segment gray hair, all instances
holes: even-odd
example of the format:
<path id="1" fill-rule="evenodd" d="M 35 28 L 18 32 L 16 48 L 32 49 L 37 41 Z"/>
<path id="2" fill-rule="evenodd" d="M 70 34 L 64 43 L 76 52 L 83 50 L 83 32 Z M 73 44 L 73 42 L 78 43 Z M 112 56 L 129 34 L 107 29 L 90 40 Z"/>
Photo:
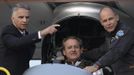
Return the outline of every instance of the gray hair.
<path id="1" fill-rule="evenodd" d="M 20 8 L 27 9 L 25 10 L 30 10 L 30 8 L 27 4 L 23 3 L 19 3 L 15 5 L 12 9 L 12 13 Z"/>

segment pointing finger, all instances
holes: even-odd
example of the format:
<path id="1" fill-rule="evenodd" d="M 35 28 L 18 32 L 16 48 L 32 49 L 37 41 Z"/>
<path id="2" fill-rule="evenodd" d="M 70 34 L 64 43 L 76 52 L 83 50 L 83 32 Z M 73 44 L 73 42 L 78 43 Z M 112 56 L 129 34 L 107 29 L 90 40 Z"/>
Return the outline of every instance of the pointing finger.
<path id="1" fill-rule="evenodd" d="M 53 24 L 54 27 L 60 27 L 60 25 L 58 24 Z"/>

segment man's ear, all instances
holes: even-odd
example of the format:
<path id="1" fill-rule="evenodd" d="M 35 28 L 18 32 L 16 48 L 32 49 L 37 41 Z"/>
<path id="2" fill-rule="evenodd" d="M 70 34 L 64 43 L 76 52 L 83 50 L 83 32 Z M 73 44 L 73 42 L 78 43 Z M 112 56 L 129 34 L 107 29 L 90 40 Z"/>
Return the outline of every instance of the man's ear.
<path id="1" fill-rule="evenodd" d="M 116 18 L 118 22 L 119 20 L 119 15 L 116 15 Z"/>
<path id="2" fill-rule="evenodd" d="M 11 16 L 11 20 L 13 20 L 13 16 Z"/>
<path id="3" fill-rule="evenodd" d="M 81 50 L 81 53 L 83 53 L 83 50 Z"/>
<path id="4" fill-rule="evenodd" d="M 86 49 L 82 47 L 80 50 L 80 51 L 82 54 L 85 50 Z"/>
<path id="5" fill-rule="evenodd" d="M 14 22 L 14 18 L 15 17 L 11 16 L 11 21 Z"/>
<path id="6" fill-rule="evenodd" d="M 63 54 L 65 57 L 65 50 L 63 50 Z"/>
<path id="7" fill-rule="evenodd" d="M 101 21 L 100 19 L 100 24 L 103 25 L 102 19 Z"/>

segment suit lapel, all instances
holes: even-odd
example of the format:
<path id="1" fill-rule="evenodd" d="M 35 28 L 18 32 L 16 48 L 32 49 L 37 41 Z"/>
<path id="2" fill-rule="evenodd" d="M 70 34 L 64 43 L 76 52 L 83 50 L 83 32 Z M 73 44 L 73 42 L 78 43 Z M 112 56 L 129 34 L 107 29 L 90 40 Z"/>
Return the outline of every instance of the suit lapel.
<path id="1" fill-rule="evenodd" d="M 26 30 L 25 35 L 28 35 L 28 31 L 27 32 Z"/>
<path id="2" fill-rule="evenodd" d="M 19 37 L 22 37 L 23 36 L 19 30 L 13 25 L 11 25 L 12 29 L 13 31 L 14 29 L 14 33 Z M 28 31 L 27 32 L 26 30 L 25 35 L 28 35 Z"/>
<path id="3" fill-rule="evenodd" d="M 111 39 L 112 38 L 108 37 L 106 39 L 106 43 L 109 49 L 111 46 L 111 41 L 110 43 Z"/>
<path id="4" fill-rule="evenodd" d="M 13 25 L 11 25 L 11 26 L 13 33 L 15 33 L 18 37 L 22 37 L 22 35 L 17 28 Z"/>

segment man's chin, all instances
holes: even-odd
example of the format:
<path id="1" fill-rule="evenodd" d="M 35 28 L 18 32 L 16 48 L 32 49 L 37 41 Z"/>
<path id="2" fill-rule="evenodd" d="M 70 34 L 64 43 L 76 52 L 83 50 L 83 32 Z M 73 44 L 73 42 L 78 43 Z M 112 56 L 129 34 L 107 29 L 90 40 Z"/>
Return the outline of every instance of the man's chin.
<path id="1" fill-rule="evenodd" d="M 105 30 L 110 33 L 114 31 L 113 29 L 107 29 L 109 30 Z"/>

